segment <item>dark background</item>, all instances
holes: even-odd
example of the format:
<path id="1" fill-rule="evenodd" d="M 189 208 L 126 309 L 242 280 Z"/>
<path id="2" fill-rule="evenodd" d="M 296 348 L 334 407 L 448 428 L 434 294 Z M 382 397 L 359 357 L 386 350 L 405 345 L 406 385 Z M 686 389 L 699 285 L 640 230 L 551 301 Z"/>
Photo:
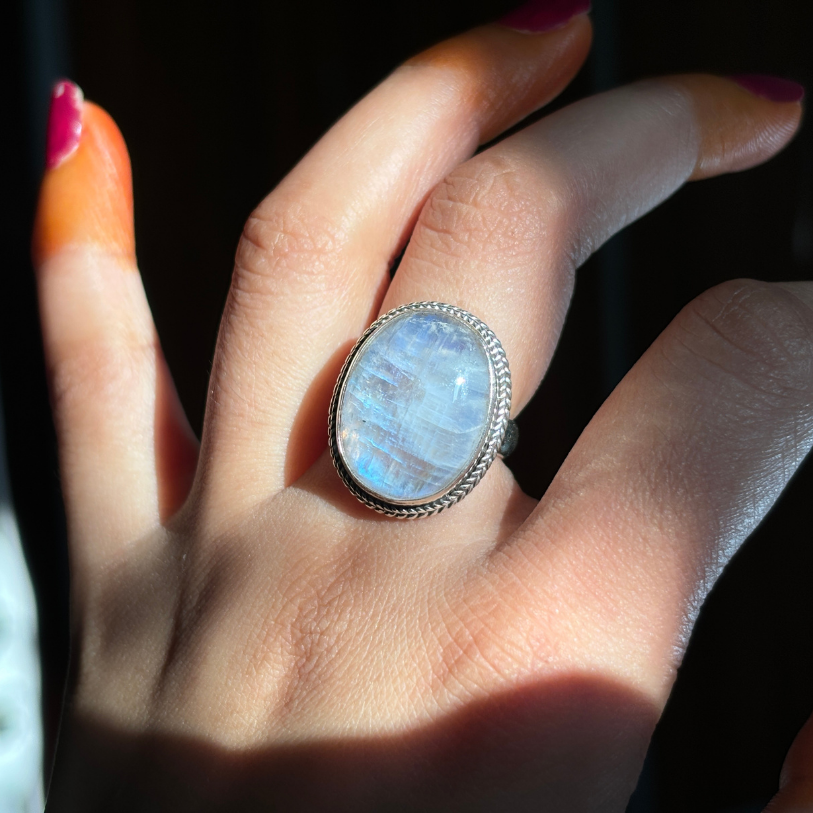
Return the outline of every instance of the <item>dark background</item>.
<path id="1" fill-rule="evenodd" d="M 10 0 L 0 26 L 0 55 L 5 71 L 2 172 L 4 264 L 0 278 L 0 370 L 15 505 L 40 602 L 47 737 L 53 743 L 67 653 L 67 570 L 56 463 L 44 381 L 28 245 L 36 188 L 42 165 L 48 93 L 53 79 L 67 74 L 113 115 L 126 137 L 133 160 L 138 258 L 163 344 L 191 423 L 199 430 L 218 320 L 229 282 L 234 250 L 244 218 L 338 116 L 404 58 L 447 35 L 498 16 L 512 6 L 503 0 L 412 0 L 408 3 L 254 0 L 206 3 L 183 0 Z M 806 126 L 786 151 L 765 167 L 689 186 L 610 243 L 583 267 L 559 351 L 537 396 L 521 417 L 523 441 L 511 462 L 525 489 L 539 497 L 585 424 L 621 376 L 685 303 L 718 281 L 743 276 L 774 280 L 813 279 L 813 128 Z M 775 791 L 780 764 L 794 735 L 813 708 L 813 544 L 809 516 L 813 469 L 808 461 L 769 517 L 730 564 L 703 610 L 672 697 L 654 740 L 632 811 L 757 811 Z M 653 74 L 699 70 L 721 73 L 764 72 L 792 78 L 813 89 L 813 4 L 810 0 L 653 2 L 594 0 L 595 48 L 586 68 L 554 107 L 611 86 Z"/>

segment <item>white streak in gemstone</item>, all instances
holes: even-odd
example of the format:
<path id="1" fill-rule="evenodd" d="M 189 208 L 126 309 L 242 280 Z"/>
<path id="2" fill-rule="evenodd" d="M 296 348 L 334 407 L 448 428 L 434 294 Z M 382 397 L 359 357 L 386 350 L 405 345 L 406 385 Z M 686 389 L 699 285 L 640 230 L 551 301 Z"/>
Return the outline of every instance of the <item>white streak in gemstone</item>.
<path id="1" fill-rule="evenodd" d="M 383 325 L 361 348 L 347 376 L 338 416 L 339 450 L 350 475 L 368 491 L 389 502 L 414 502 L 429 499 L 449 489 L 474 462 L 489 426 L 492 407 L 490 359 L 476 330 L 447 313 L 406 312 Z"/>

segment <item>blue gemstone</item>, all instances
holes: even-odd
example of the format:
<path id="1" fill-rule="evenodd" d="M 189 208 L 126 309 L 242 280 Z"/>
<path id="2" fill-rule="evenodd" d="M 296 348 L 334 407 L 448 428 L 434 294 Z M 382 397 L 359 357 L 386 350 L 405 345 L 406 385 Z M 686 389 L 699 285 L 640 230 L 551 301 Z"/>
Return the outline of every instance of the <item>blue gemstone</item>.
<path id="1" fill-rule="evenodd" d="M 406 312 L 385 323 L 360 349 L 347 376 L 337 418 L 339 449 L 347 470 L 362 487 L 385 501 L 412 503 L 433 498 L 449 489 L 476 460 L 490 423 L 492 409 L 491 362 L 478 333 L 463 321 L 443 313 L 428 311 Z"/>

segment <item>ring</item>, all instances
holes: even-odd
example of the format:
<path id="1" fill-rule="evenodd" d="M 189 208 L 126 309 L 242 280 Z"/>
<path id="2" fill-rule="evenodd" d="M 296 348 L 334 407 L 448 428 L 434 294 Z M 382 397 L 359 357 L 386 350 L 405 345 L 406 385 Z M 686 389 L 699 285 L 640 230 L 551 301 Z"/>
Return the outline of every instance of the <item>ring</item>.
<path id="1" fill-rule="evenodd" d="M 509 418 L 511 395 L 510 371 L 504 349 L 493 332 L 481 320 L 461 308 L 437 302 L 418 302 L 398 307 L 376 320 L 360 338 L 344 363 L 333 392 L 329 416 L 329 444 L 334 465 L 347 487 L 359 500 L 374 510 L 394 517 L 417 518 L 435 514 L 460 501 L 478 484 L 498 454 L 505 456 L 516 446 L 517 427 Z"/>

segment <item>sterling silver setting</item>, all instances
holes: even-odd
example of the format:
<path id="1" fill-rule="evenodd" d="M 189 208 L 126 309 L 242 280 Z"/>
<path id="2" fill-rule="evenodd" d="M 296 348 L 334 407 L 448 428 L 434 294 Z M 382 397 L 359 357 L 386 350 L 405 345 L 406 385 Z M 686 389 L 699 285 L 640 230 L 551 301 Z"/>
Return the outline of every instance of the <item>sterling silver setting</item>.
<path id="1" fill-rule="evenodd" d="M 516 446 L 517 434 L 516 426 L 509 418 L 511 402 L 511 379 L 509 366 L 504 349 L 494 333 L 485 323 L 467 311 L 452 305 L 436 302 L 416 302 L 398 307 L 376 320 L 359 339 L 344 363 L 334 389 L 329 412 L 329 446 L 334 465 L 341 479 L 354 496 L 371 509 L 393 517 L 414 519 L 436 514 L 462 500 L 479 482 L 498 455 L 505 456 Z M 441 492 L 417 500 L 405 499 L 397 501 L 383 498 L 362 484 L 352 473 L 344 457 L 339 424 L 346 385 L 361 352 L 385 325 L 405 314 L 421 312 L 439 313 L 463 323 L 473 331 L 488 358 L 490 394 L 490 415 L 483 428 L 479 448 L 471 462 L 450 485 Z"/>

